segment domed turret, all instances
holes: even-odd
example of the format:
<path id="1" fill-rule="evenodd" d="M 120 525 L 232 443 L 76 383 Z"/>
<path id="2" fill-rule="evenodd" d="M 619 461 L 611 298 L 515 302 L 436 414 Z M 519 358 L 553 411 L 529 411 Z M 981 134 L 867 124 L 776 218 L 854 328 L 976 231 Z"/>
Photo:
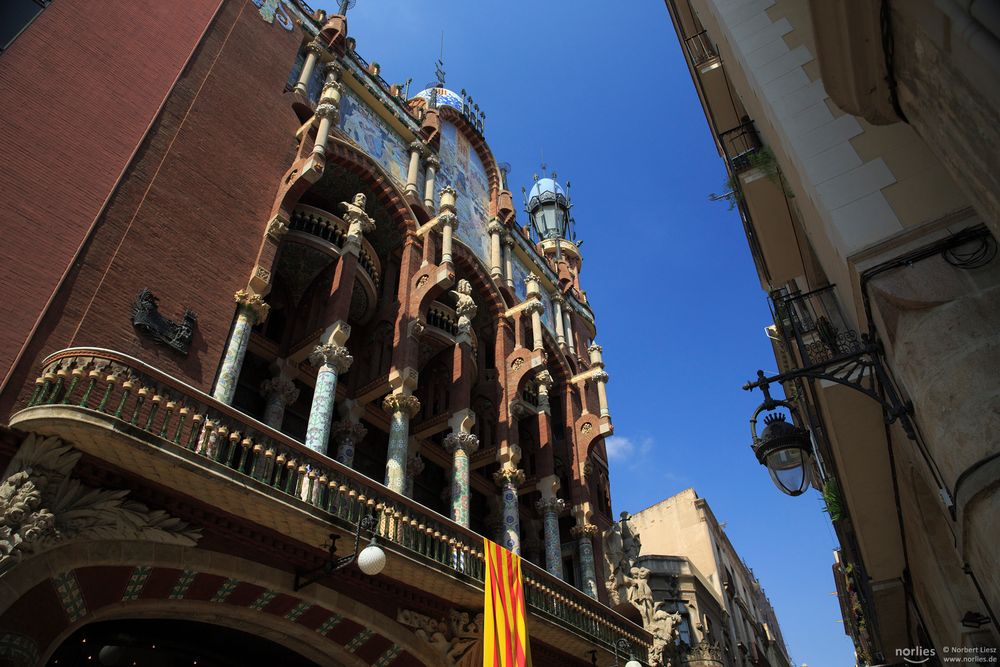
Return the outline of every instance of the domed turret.
<path id="1" fill-rule="evenodd" d="M 572 221 L 570 214 L 571 203 L 566 190 L 558 182 L 554 174 L 536 180 L 526 197 L 526 207 L 531 223 L 539 237 L 543 241 L 559 239 L 570 239 L 572 235 L 571 229 Z M 556 245 L 557 250 L 561 243 Z"/>
<path id="2" fill-rule="evenodd" d="M 429 87 L 418 93 L 415 97 L 426 101 L 428 105 L 433 107 L 448 106 L 453 108 L 460 112 L 463 112 L 463 100 L 460 95 L 452 91 L 442 87 Z"/>

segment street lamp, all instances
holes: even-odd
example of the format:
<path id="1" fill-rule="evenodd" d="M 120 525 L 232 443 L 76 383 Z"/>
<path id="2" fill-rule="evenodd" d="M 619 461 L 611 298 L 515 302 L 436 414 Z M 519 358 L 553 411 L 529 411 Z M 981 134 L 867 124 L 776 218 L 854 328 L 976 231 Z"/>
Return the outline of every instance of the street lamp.
<path id="1" fill-rule="evenodd" d="M 620 638 L 613 643 L 615 660 L 614 667 L 620 667 L 619 656 L 619 652 L 626 654 L 630 657 L 623 667 L 643 667 L 642 663 L 634 659 L 630 642 L 625 638 Z M 597 650 L 592 650 L 588 652 L 591 658 L 591 664 L 597 666 Z"/>
<path id="2" fill-rule="evenodd" d="M 750 420 L 753 450 L 759 462 L 767 468 L 774 484 L 784 493 L 791 496 L 801 495 L 809 487 L 812 456 L 812 446 L 809 431 L 787 422 L 784 414 L 776 411 L 777 407 L 783 407 L 796 416 L 798 412 L 793 405 L 783 400 L 775 400 L 770 396 L 767 382 L 760 385 L 766 399 L 755 411 Z M 757 430 L 757 419 L 762 412 L 770 412 L 764 418 L 765 429 L 758 437 Z M 759 376 L 763 377 L 763 373 L 759 371 Z"/>
<path id="3" fill-rule="evenodd" d="M 297 591 L 331 574 L 348 566 L 356 561 L 360 570 L 368 576 L 375 576 L 383 570 L 386 563 L 386 554 L 378 544 L 377 539 L 373 533 L 369 544 L 359 552 L 361 529 L 373 532 L 378 523 L 375 515 L 365 515 L 357 523 L 353 553 L 346 556 L 336 557 L 336 543 L 340 536 L 336 534 L 330 534 L 331 542 L 327 559 L 322 565 L 307 572 L 296 568 L 293 590 Z"/>

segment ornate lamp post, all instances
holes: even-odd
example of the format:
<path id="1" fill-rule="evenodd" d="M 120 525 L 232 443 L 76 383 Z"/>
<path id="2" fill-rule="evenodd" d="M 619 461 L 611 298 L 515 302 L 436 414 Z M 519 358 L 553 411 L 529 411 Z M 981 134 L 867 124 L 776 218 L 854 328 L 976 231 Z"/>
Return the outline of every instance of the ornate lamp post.
<path id="1" fill-rule="evenodd" d="M 377 540 L 373 533 L 370 543 L 359 553 L 360 535 L 362 528 L 372 533 L 377 525 L 377 518 L 373 515 L 365 515 L 357 523 L 353 553 L 346 556 L 336 557 L 336 543 L 340 536 L 335 534 L 330 535 L 331 542 L 327 561 L 317 568 L 307 571 L 296 570 L 293 590 L 297 591 L 357 561 L 359 569 L 368 576 L 375 576 L 383 570 L 386 563 L 386 555 L 382 548 L 377 544 Z"/>
<path id="2" fill-rule="evenodd" d="M 759 462 L 767 468 L 774 484 L 784 493 L 791 496 L 798 496 L 805 492 L 811 482 L 812 444 L 809 431 L 787 422 L 784 414 L 776 411 L 777 407 L 783 407 L 794 415 L 798 414 L 796 408 L 791 404 L 783 400 L 775 400 L 770 396 L 768 387 L 766 383 L 760 386 L 765 396 L 765 400 L 755 411 L 750 420 L 753 450 Z M 762 412 L 770 412 L 764 419 L 765 427 L 759 437 L 757 431 L 757 420 Z"/>

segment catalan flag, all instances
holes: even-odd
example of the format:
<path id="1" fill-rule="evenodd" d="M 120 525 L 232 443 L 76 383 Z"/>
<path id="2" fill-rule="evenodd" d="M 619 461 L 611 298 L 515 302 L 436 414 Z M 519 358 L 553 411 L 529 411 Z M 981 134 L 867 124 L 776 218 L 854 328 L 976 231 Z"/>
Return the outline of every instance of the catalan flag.
<path id="1" fill-rule="evenodd" d="M 531 656 L 526 624 L 526 608 L 523 590 L 520 557 L 488 539 L 484 538 L 484 551 L 486 555 L 484 618 L 484 667 L 531 667 Z"/>

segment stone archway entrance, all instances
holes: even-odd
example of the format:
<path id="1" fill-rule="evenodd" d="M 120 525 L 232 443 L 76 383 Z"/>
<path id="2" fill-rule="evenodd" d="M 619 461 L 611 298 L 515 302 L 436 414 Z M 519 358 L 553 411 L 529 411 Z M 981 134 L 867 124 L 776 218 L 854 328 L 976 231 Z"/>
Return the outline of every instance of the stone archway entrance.
<path id="1" fill-rule="evenodd" d="M 247 665 L 282 665 L 286 667 L 317 667 L 316 663 L 281 645 L 259 635 L 229 627 L 189 620 L 136 618 L 101 621 L 83 626 L 64 640 L 52 655 L 47 664 L 51 666 L 74 665 L 94 665 L 102 667 L 126 667 L 134 665 L 145 665 L 149 667 L 243 667 Z"/>

